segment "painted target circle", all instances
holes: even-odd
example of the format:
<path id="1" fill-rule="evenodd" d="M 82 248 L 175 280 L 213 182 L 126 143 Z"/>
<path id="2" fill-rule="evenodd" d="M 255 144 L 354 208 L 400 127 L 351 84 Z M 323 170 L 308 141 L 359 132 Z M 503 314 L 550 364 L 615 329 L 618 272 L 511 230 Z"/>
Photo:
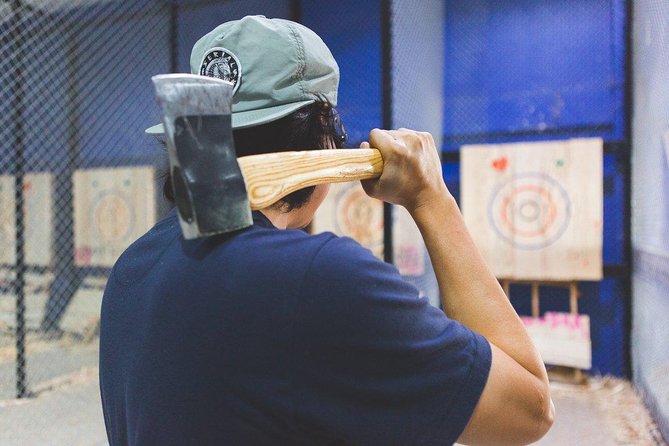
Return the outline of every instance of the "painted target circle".
<path id="1" fill-rule="evenodd" d="M 91 210 L 94 223 L 94 227 L 99 237 L 104 241 L 116 241 L 126 239 L 130 234 L 134 225 L 135 216 L 129 199 L 124 195 L 116 191 L 105 191 L 93 199 L 93 205 Z"/>
<path id="2" fill-rule="evenodd" d="M 490 197 L 488 208 L 488 216 L 490 224 L 497 236 L 519 249 L 542 249 L 552 244 L 562 236 L 569 225 L 571 218 L 571 204 L 566 190 L 553 178 L 545 174 L 529 172 L 515 175 L 494 189 Z"/>
<path id="3" fill-rule="evenodd" d="M 339 233 L 353 238 L 363 245 L 371 249 L 383 243 L 383 239 L 379 237 L 383 230 L 383 214 L 374 206 L 378 204 L 369 198 L 361 187 L 345 187 L 336 195 L 336 228 Z"/>

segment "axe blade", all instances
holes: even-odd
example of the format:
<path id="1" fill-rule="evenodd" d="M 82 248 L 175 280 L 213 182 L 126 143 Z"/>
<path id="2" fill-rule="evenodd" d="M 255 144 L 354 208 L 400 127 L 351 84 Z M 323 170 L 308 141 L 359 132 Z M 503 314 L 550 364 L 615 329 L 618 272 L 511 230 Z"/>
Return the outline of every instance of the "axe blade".
<path id="1" fill-rule="evenodd" d="M 236 156 L 233 139 L 231 121 L 231 111 L 233 84 L 219 79 L 189 74 L 166 74 L 152 77 L 157 98 L 161 107 L 172 180 L 181 229 L 186 239 L 190 239 L 225 233 L 249 227 L 253 224 L 252 215 L 245 184 Z"/>

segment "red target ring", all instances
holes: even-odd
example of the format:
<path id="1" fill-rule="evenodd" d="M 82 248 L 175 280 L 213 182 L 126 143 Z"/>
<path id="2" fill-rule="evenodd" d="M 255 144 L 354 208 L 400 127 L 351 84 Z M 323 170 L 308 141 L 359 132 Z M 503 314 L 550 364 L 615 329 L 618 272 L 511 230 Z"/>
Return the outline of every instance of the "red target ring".
<path id="1" fill-rule="evenodd" d="M 376 203 L 369 198 L 361 188 L 357 187 L 345 187 L 336 195 L 336 212 L 335 227 L 340 234 L 346 235 L 351 237 L 370 249 L 382 244 L 382 240 L 379 236 L 383 229 L 383 216 L 375 207 Z"/>
<path id="2" fill-rule="evenodd" d="M 571 206 L 569 198 L 564 188 L 553 178 L 542 173 L 525 173 L 514 176 L 497 187 L 491 195 L 488 208 L 489 222 L 497 236 L 516 247 L 522 249 L 540 249 L 550 245 L 560 238 L 568 226 L 571 219 Z"/>

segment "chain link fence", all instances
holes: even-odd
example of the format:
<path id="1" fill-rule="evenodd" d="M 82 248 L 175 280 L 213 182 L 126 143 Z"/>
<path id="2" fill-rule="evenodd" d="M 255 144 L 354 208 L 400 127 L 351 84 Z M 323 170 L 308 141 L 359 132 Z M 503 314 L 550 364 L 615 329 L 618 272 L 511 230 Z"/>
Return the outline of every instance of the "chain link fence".
<path id="1" fill-rule="evenodd" d="M 0 252 L 0 400 L 35 395 L 66 375 L 97 366 L 97 336 L 101 296 L 111 267 L 121 251 L 150 227 L 168 208 L 162 197 L 160 176 L 166 164 L 159 143 L 142 132 L 160 119 L 149 78 L 154 74 L 188 70 L 188 55 L 195 40 L 219 23 L 259 12 L 274 16 L 289 17 L 291 2 L 212 2 L 144 0 L 129 2 L 118 0 L 15 0 L 0 2 Z"/>
<path id="2" fill-rule="evenodd" d="M 33 395 L 61 376 L 97 366 L 97 334 L 101 296 L 110 267 L 121 250 L 154 222 L 158 214 L 153 206 L 141 210 L 140 202 L 156 203 L 154 181 L 159 164 L 158 149 L 141 136 L 156 111 L 149 84 L 152 73 L 170 71 L 169 33 L 170 9 L 164 2 L 138 1 L 133 2 L 76 0 L 24 1 L 0 3 L 0 151 L 0 258 L 2 287 L 0 297 L 0 399 Z"/>
<path id="3" fill-rule="evenodd" d="M 436 1 L 421 2 L 419 3 L 408 0 L 391 1 L 390 15 L 391 51 L 391 128 L 408 128 L 429 132 L 434 136 L 437 147 L 441 147 L 444 109 L 443 96 L 444 63 L 446 59 L 444 48 L 444 29 L 445 3 Z M 404 279 L 416 286 L 422 295 L 426 296 L 434 306 L 441 307 L 440 295 L 436 279 L 426 247 L 418 229 L 407 211 L 402 207 L 394 206 L 392 231 L 393 243 L 393 262 L 398 268 Z M 415 27 L 418 22 L 421 26 Z"/>

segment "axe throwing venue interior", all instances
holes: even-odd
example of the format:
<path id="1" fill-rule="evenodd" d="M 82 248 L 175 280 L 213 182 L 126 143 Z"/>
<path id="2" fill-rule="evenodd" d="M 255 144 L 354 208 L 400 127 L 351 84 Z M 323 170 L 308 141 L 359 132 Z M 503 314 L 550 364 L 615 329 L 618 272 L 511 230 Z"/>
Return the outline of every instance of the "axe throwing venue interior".
<path id="1" fill-rule="evenodd" d="M 0 0 L 0 445 L 205 444 L 479 444 L 486 429 L 473 429 L 494 386 L 498 346 L 525 375 L 540 369 L 555 410 L 545 429 L 533 438 L 488 435 L 486 444 L 588 445 L 666 445 L 669 439 L 669 1 L 655 0 Z M 417 140 L 439 154 L 430 167 L 460 212 L 448 214 L 429 207 L 413 208 L 378 192 L 394 166 L 388 146 Z M 221 96 L 188 89 L 180 100 L 154 87 L 153 76 L 188 72 L 221 89 Z M 498 290 L 501 313 L 450 295 L 484 288 Z M 504 379 L 496 414 L 524 426 L 523 414 L 513 415 L 509 387 L 521 381 Z M 309 146 L 287 122 L 299 118 L 326 131 Z M 447 332 L 476 339 L 479 350 L 465 356 L 461 339 L 442 340 Z M 280 191 L 279 204 L 254 206 L 254 194 Z M 333 147 L 291 163 L 279 153 Z M 269 131 L 284 132 L 283 146 L 262 147 Z M 434 141 L 403 132 L 369 134 L 374 129 L 428 131 Z M 209 213 L 219 221 L 226 231 L 203 230 Z M 434 385 L 436 365 L 458 363 Z M 428 175 L 425 169 L 397 187 L 404 190 Z M 335 166 L 315 173 L 326 154 Z M 170 293 L 151 297 L 161 286 Z"/>

